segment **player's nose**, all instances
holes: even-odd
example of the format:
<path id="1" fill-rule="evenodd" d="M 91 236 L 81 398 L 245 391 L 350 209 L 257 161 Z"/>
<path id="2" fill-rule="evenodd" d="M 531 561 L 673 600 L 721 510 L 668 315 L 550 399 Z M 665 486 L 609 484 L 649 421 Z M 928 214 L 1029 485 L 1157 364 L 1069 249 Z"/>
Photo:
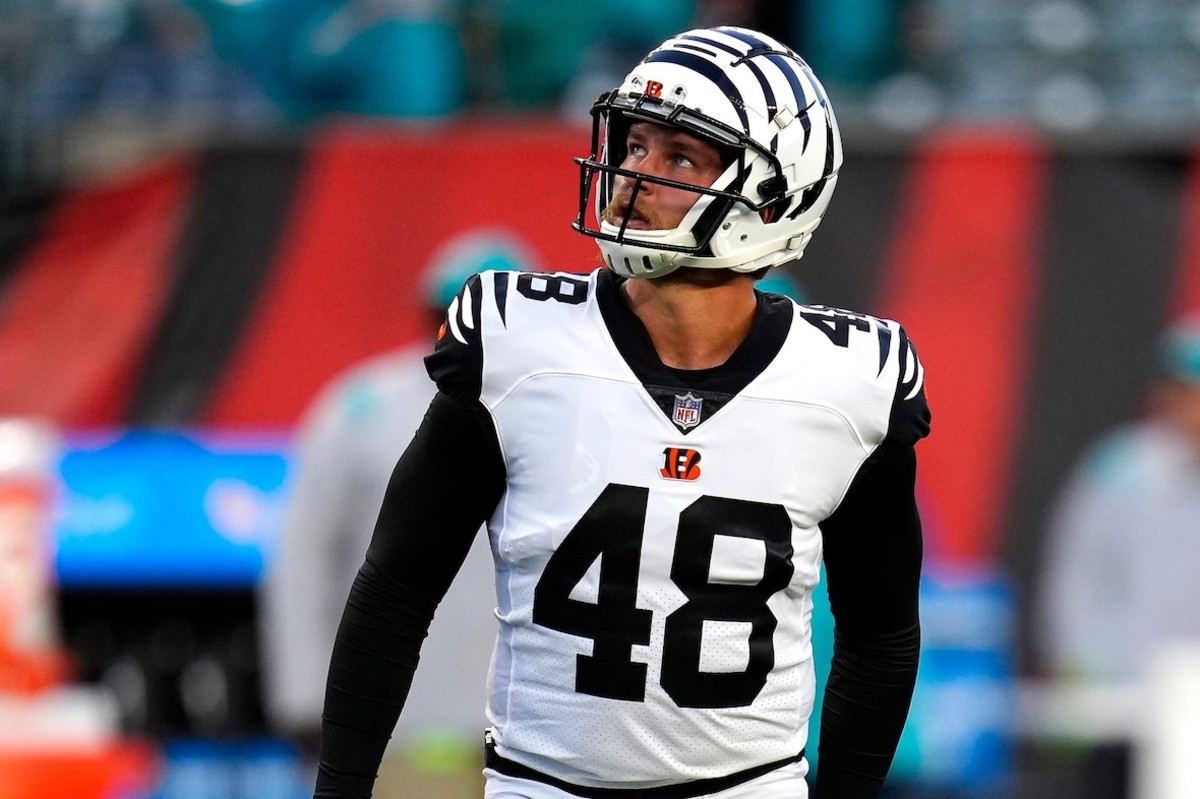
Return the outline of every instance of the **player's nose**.
<path id="1" fill-rule="evenodd" d="M 630 197 L 636 190 L 638 197 L 650 195 L 654 194 L 654 188 L 656 184 L 652 181 L 643 180 L 626 176 L 618 176 L 616 183 L 616 195 Z M 638 171 L 654 176 L 660 173 L 650 172 L 644 169 L 639 165 Z"/>

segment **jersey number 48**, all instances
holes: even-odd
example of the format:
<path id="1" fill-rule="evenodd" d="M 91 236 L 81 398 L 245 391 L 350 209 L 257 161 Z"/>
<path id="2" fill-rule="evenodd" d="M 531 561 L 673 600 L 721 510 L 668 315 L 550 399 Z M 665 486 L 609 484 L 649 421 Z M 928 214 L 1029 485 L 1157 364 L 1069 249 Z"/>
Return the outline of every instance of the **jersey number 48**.
<path id="1" fill-rule="evenodd" d="M 688 601 L 666 617 L 660 682 L 664 691 L 681 708 L 730 708 L 750 705 L 763 688 L 775 662 L 773 638 L 777 622 L 766 601 L 789 584 L 793 571 L 790 520 L 783 506 L 703 495 L 680 513 L 670 577 Z M 647 664 L 632 661 L 632 647 L 651 643 L 652 611 L 636 607 L 648 489 L 610 483 L 568 534 L 549 560 L 535 589 L 532 622 L 561 632 L 593 639 L 592 655 L 577 655 L 575 688 L 578 693 L 629 701 L 645 701 Z M 717 535 L 762 540 L 767 552 L 761 580 L 754 584 L 710 583 L 711 564 Z M 744 622 L 750 624 L 748 665 L 743 672 L 714 672 L 700 670 L 704 621 Z M 597 602 L 579 600 L 570 595 L 599 557 L 600 561 Z"/>

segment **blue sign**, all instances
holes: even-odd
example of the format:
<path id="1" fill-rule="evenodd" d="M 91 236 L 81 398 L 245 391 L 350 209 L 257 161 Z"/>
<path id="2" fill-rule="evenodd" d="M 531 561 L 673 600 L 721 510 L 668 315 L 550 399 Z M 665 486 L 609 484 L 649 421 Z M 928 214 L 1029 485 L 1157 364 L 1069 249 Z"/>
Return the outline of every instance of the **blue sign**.
<path id="1" fill-rule="evenodd" d="M 283 506 L 287 461 L 283 439 L 205 435 L 151 430 L 135 430 L 113 435 L 69 438 L 60 467 L 62 486 L 55 513 L 56 563 L 59 582 L 64 588 L 189 587 L 245 587 L 254 585 L 273 551 Z"/>
<path id="2" fill-rule="evenodd" d="M 909 765 L 923 785 L 954 791 L 958 796 L 986 799 L 1011 795 L 1013 768 L 1012 737 L 1016 691 L 1014 659 L 1014 601 L 1008 581 L 996 572 L 980 571 L 957 573 L 926 573 L 921 590 L 922 644 L 921 663 L 908 726 L 896 759 L 899 766 Z"/>
<path id="3" fill-rule="evenodd" d="M 888 780 L 966 799 L 991 799 L 1010 795 L 1013 770 L 1011 744 L 1015 700 L 1013 606 L 1012 592 L 1002 575 L 985 569 L 955 574 L 932 569 L 923 576 L 920 597 L 922 625 L 921 661 L 910 713 Z M 818 691 L 807 749 L 811 756 L 818 748 L 822 693 L 828 681 L 833 644 L 833 623 L 823 577 L 813 598 L 813 645 Z"/>

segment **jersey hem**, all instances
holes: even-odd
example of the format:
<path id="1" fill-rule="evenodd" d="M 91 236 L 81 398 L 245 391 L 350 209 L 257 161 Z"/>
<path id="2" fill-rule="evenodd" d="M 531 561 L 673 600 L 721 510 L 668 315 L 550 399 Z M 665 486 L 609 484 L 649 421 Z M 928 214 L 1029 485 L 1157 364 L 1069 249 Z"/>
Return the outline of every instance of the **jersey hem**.
<path id="1" fill-rule="evenodd" d="M 762 776 L 782 767 L 803 760 L 806 749 L 793 756 L 719 777 L 696 780 L 654 787 L 605 788 L 580 786 L 542 773 L 529 767 L 503 757 L 496 752 L 494 742 L 490 740 L 485 744 L 485 767 L 510 777 L 540 782 L 584 799 L 610 799 L 636 796 L 640 799 L 689 799 L 723 791 Z"/>

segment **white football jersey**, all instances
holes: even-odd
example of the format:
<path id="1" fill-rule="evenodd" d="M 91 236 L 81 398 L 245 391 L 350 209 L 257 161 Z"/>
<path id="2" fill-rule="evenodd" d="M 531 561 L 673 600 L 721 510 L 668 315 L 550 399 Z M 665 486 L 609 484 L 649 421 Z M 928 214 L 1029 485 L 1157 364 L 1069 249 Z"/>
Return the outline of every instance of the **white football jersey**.
<path id="1" fill-rule="evenodd" d="M 488 714 L 498 755 L 552 777 L 580 786 L 645 788 L 712 778 L 796 756 L 804 749 L 815 689 L 810 634 L 811 596 L 823 554 L 819 525 L 839 504 L 865 461 L 888 438 L 907 445 L 928 431 L 922 367 L 897 323 L 761 294 L 750 336 L 723 366 L 693 373 L 669 369 L 657 358 L 646 331 L 621 298 L 620 277 L 604 269 L 587 275 L 489 272 L 472 279 L 451 308 L 430 368 L 442 391 L 481 404 L 496 429 L 508 486 L 488 525 L 496 567 L 499 632 L 491 670 Z"/>

